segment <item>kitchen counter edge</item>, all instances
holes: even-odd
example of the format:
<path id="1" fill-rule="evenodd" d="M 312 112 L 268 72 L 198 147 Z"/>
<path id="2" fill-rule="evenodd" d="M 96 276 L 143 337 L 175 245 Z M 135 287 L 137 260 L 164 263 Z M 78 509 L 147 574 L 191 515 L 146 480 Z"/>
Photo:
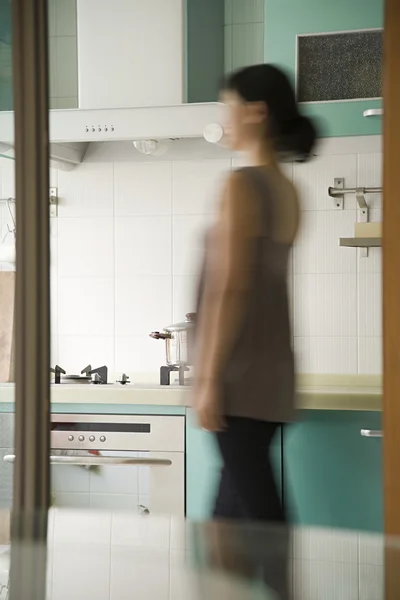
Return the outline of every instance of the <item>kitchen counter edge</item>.
<path id="1" fill-rule="evenodd" d="M 128 387 L 112 386 L 63 385 L 63 386 L 51 387 L 51 403 L 56 404 L 75 404 L 132 405 L 167 406 L 178 406 L 185 407 L 190 406 L 190 389 L 177 387 L 141 386 L 132 385 Z M 324 385 L 298 386 L 298 408 L 305 410 L 339 410 L 380 411 L 382 402 L 382 390 L 380 386 Z M 13 384 L 0 384 L 0 403 L 13 403 L 15 390 Z"/>

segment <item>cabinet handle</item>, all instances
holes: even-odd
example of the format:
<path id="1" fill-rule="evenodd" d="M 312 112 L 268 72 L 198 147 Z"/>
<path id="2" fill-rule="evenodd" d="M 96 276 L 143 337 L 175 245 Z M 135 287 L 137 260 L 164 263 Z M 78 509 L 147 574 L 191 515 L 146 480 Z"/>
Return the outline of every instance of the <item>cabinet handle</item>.
<path id="1" fill-rule="evenodd" d="M 361 436 L 371 438 L 382 438 L 383 436 L 383 431 L 379 430 L 373 430 L 365 429 L 361 429 Z"/>
<path id="2" fill-rule="evenodd" d="M 363 116 L 366 117 L 370 117 L 381 116 L 385 113 L 384 112 L 382 108 L 380 109 L 368 109 L 363 112 Z"/>

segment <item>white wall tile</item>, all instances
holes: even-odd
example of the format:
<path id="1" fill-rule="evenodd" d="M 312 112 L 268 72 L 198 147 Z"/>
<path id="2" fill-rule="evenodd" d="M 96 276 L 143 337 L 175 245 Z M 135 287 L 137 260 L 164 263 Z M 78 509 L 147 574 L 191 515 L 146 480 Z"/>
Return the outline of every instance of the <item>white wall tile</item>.
<path id="1" fill-rule="evenodd" d="M 264 62 L 264 25 L 261 23 L 252 23 L 250 24 L 236 24 L 232 26 L 232 69 L 236 69 Z"/>
<path id="2" fill-rule="evenodd" d="M 113 165 L 105 163 L 85 163 L 85 162 L 71 171 L 59 171 L 58 184 L 59 206 L 58 212 L 60 217 L 100 217 L 113 215 Z"/>
<path id="3" fill-rule="evenodd" d="M 352 275 L 294 275 L 294 335 L 298 337 L 318 336 L 357 337 L 357 290 L 356 277 Z"/>
<path id="4" fill-rule="evenodd" d="M 294 337 L 294 349 L 295 353 L 297 370 L 301 373 L 308 373 L 356 374 L 358 369 L 357 360 L 357 337 L 350 338 L 332 337 L 325 338 L 323 337 Z"/>
<path id="5" fill-rule="evenodd" d="M 0 158 L 0 171 L 1 193 L 1 198 L 15 198 L 15 161 L 11 160 Z"/>
<path id="6" fill-rule="evenodd" d="M 117 217 L 115 223 L 116 277 L 144 275 L 169 275 L 172 271 L 171 253 L 172 249 L 171 238 L 171 218 L 166 216 L 158 217 Z"/>
<path id="7" fill-rule="evenodd" d="M 198 276 L 173 276 L 173 322 L 178 322 L 182 321 L 185 315 L 190 312 L 196 312 L 197 304 L 197 296 Z"/>
<path id="8" fill-rule="evenodd" d="M 339 211 L 333 210 L 331 211 L 302 211 L 300 230 L 295 243 L 294 254 L 294 270 L 295 274 L 304 273 L 350 273 L 355 274 L 357 267 L 357 256 L 354 249 L 339 247 L 339 237 L 354 237 L 354 226 L 357 216 L 355 210 L 347 210 Z"/>
<path id="9" fill-rule="evenodd" d="M 293 557 L 305 560 L 336 562 L 358 564 L 358 557 L 359 537 L 357 532 L 325 529 L 322 528 L 304 529 L 299 528 L 294 530 L 293 542 L 294 552 Z"/>
<path id="10" fill-rule="evenodd" d="M 47 7 L 48 5 L 48 29 L 49 37 L 54 37 L 56 34 L 56 0 L 48 0 Z"/>
<path id="11" fill-rule="evenodd" d="M 360 582 L 359 600 L 384 600 L 385 596 L 385 584 L 384 567 L 382 566 L 361 565 L 360 568 L 359 578 Z"/>
<path id="12" fill-rule="evenodd" d="M 173 272 L 174 276 L 178 275 L 195 276 L 197 275 L 203 258 L 205 234 L 213 218 L 202 216 L 173 216 Z"/>
<path id="13" fill-rule="evenodd" d="M 56 6 L 56 36 L 77 36 L 76 6 L 76 0 L 55 0 Z"/>
<path id="14" fill-rule="evenodd" d="M 206 160 L 202 161 L 181 161 L 173 163 L 173 180 L 172 184 L 173 196 L 173 213 L 176 215 L 190 215 L 215 214 L 217 210 L 223 185 L 231 166 L 231 160 Z"/>
<path id="15" fill-rule="evenodd" d="M 116 336 L 115 341 L 115 367 L 116 371 L 131 374 L 131 381 L 135 380 L 134 374 L 144 374 L 154 382 L 159 382 L 159 370 L 161 366 L 166 364 L 165 347 L 165 342 L 162 340 L 155 340 L 146 336 Z"/>
<path id="16" fill-rule="evenodd" d="M 115 331 L 117 335 L 142 336 L 148 336 L 151 331 L 158 330 L 172 323 L 172 276 L 143 276 L 119 278 L 116 280 L 115 303 L 116 327 Z"/>
<path id="17" fill-rule="evenodd" d="M 297 187 L 300 194 L 301 206 L 303 210 L 332 210 L 334 206 L 334 199 L 329 196 L 328 192 L 328 188 L 334 186 L 334 179 L 339 177 L 345 179 L 345 187 L 356 187 L 357 177 L 357 155 L 324 155 L 317 157 L 312 161 L 305 163 L 296 163 L 293 168 L 294 182 Z M 355 194 L 345 196 L 345 209 L 356 209 L 356 203 Z"/>
<path id="18" fill-rule="evenodd" d="M 357 185 L 360 187 L 382 187 L 382 164 L 383 154 L 358 154 Z M 366 200 L 369 208 L 377 208 L 382 206 L 382 193 L 378 193 L 376 194 L 366 194 Z"/>
<path id="19" fill-rule="evenodd" d="M 383 360 L 382 337 L 370 337 L 362 338 L 360 337 L 358 341 L 358 372 L 361 374 L 368 374 L 373 375 L 382 373 Z"/>
<path id="20" fill-rule="evenodd" d="M 382 278 L 380 274 L 358 274 L 358 335 L 362 337 L 368 336 L 377 337 L 382 336 Z"/>
<path id="21" fill-rule="evenodd" d="M 58 339 L 58 363 L 68 372 L 74 374 L 78 374 L 90 363 L 94 369 L 103 365 L 107 365 L 110 370 L 114 370 L 114 348 L 115 340 L 113 335 L 106 336 L 102 335 L 60 335 Z"/>
<path id="22" fill-rule="evenodd" d="M 294 596 L 299 600 L 319 600 L 323 598 L 326 600 L 353 600 L 358 597 L 358 569 L 357 565 L 342 563 L 315 561 L 310 561 L 294 560 L 293 580 Z"/>
<path id="23" fill-rule="evenodd" d="M 264 23 L 264 0 L 232 0 L 232 22 L 236 24 L 247 23 Z"/>
<path id="24" fill-rule="evenodd" d="M 121 216 L 146 215 L 169 215 L 171 211 L 171 163 L 158 161 L 154 163 L 135 163 L 131 162 L 121 163 L 115 163 L 115 205 L 116 215 Z"/>
<path id="25" fill-rule="evenodd" d="M 114 271 L 113 219 L 84 217 L 80 218 L 59 219 L 58 226 L 59 233 L 58 248 L 58 265 L 60 277 L 100 277 L 104 278 L 113 277 Z"/>
<path id="26" fill-rule="evenodd" d="M 89 277 L 85 278 L 60 278 L 58 286 L 59 296 L 59 335 L 95 335 L 99 336 L 114 335 L 114 295 L 113 280 L 109 278 L 98 278 Z"/>
<path id="27" fill-rule="evenodd" d="M 384 566 L 384 540 L 380 534 L 359 533 L 359 563 L 363 565 Z"/>
<path id="28" fill-rule="evenodd" d="M 368 257 L 362 257 L 359 250 L 357 250 L 357 258 L 358 260 L 357 269 L 359 273 L 382 273 L 382 248 L 369 248 L 368 253 Z M 372 222 L 382 222 L 382 208 L 376 208 L 369 211 L 369 220 Z"/>

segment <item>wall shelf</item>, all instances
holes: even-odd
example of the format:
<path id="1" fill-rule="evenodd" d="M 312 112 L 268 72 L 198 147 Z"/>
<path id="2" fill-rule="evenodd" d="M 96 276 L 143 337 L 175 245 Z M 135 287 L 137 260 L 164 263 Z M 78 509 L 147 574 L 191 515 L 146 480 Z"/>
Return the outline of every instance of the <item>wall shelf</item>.
<path id="1" fill-rule="evenodd" d="M 339 245 L 342 247 L 365 248 L 378 247 L 382 247 L 382 238 L 360 238 L 353 237 L 355 238 L 339 238 Z"/>

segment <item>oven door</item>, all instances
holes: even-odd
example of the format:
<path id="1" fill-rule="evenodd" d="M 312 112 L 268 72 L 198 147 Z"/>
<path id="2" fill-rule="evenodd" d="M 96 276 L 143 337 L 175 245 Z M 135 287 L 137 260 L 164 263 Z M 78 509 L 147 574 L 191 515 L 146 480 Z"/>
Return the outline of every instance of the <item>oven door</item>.
<path id="1" fill-rule="evenodd" d="M 157 513 L 184 516 L 185 510 L 184 475 L 184 452 L 155 452 L 95 450 L 86 451 L 78 450 L 57 449 L 52 451 L 51 459 L 52 479 L 52 503 L 54 507 L 127 510 L 144 514 Z"/>
<path id="2" fill-rule="evenodd" d="M 185 416 L 126 415 L 91 415 L 51 414 L 51 435 L 52 505 L 56 507 L 128 510 L 144 514 L 157 513 L 184 516 L 185 512 Z M 11 455 L 5 457 L 5 462 L 13 462 L 15 457 Z"/>

